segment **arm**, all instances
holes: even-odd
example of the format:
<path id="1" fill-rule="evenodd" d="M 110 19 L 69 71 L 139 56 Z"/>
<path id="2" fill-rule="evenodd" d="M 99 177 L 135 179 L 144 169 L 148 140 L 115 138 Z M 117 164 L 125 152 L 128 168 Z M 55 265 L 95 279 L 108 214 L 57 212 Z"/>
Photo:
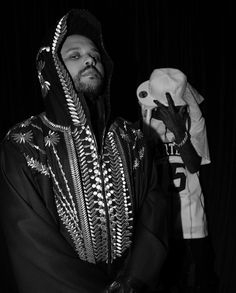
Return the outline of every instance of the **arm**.
<path id="1" fill-rule="evenodd" d="M 199 171 L 200 166 L 201 162 L 201 158 L 197 153 L 194 147 L 191 142 L 189 133 L 186 131 L 183 133 L 174 134 L 176 139 L 175 138 L 175 142 L 177 146 L 181 157 L 185 165 L 189 171 L 191 173 L 195 173 Z M 186 142 L 185 143 L 184 140 L 187 136 Z M 181 146 L 181 142 L 184 142 L 182 145 Z"/>
<path id="2" fill-rule="evenodd" d="M 95 266 L 84 262 L 79 259 L 72 248 L 61 234 L 52 210 L 49 207 L 53 201 L 53 193 L 46 203 L 39 190 L 36 179 L 27 166 L 24 157 L 16 147 L 9 142 L 4 142 L 1 152 L 0 187 L 1 187 L 1 224 L 9 252 L 11 261 L 19 290 L 19 292 L 28 293 L 55 293 L 76 293 L 101 292 L 101 288 L 105 287 L 104 282 L 105 276 L 97 270 Z M 43 188 L 47 189 L 47 181 L 46 179 Z"/>

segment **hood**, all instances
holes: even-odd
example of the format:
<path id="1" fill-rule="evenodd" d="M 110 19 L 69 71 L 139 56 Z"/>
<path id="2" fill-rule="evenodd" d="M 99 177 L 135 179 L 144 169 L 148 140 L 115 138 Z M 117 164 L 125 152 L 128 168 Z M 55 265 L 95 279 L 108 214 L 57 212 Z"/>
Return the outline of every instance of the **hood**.
<path id="1" fill-rule="evenodd" d="M 71 9 L 66 15 L 61 18 L 55 26 L 51 28 L 45 37 L 39 50 L 36 59 L 38 75 L 45 106 L 46 117 L 54 123 L 64 126 L 72 126 L 76 127 L 81 126 L 90 120 L 90 112 L 83 94 L 76 92 L 73 82 L 62 60 L 60 52 L 63 44 L 67 36 L 74 34 L 84 35 L 93 41 L 99 50 L 104 68 L 105 72 L 105 84 L 103 92 L 97 101 L 101 104 L 97 108 L 102 110 L 105 114 L 105 120 L 108 121 L 110 113 L 110 83 L 112 72 L 113 64 L 111 59 L 104 48 L 102 35 L 101 24 L 91 13 L 86 10 Z"/>

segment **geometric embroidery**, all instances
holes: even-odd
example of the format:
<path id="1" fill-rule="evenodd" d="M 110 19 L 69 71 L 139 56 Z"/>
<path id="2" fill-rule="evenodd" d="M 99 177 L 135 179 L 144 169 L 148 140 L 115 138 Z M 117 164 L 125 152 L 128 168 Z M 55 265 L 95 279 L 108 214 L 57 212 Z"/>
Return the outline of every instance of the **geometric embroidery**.
<path id="1" fill-rule="evenodd" d="M 139 151 L 139 153 L 138 151 L 139 157 L 137 158 L 135 158 L 134 162 L 133 169 L 137 169 L 139 167 L 140 163 L 142 160 L 144 156 L 144 147 L 142 147 Z"/>
<path id="2" fill-rule="evenodd" d="M 14 140 L 18 143 L 23 143 L 28 142 L 28 143 L 32 140 L 33 136 L 33 134 L 31 130 L 25 133 L 13 133 L 12 136 Z"/>
<path id="3" fill-rule="evenodd" d="M 45 146 L 49 146 L 50 147 L 52 145 L 56 145 L 58 143 L 60 139 L 58 134 L 53 131 L 50 130 L 48 134 L 49 135 L 45 137 Z"/>
<path id="4" fill-rule="evenodd" d="M 40 173 L 44 175 L 46 175 L 50 177 L 49 168 L 43 164 L 33 158 L 30 158 L 28 155 L 24 154 L 25 158 L 27 162 L 28 167 L 29 166 L 33 169 L 34 169 Z"/>
<path id="5" fill-rule="evenodd" d="M 119 130 L 122 138 L 128 143 L 130 143 L 131 142 L 129 137 L 127 133 L 125 133 L 123 129 L 119 127 Z"/>

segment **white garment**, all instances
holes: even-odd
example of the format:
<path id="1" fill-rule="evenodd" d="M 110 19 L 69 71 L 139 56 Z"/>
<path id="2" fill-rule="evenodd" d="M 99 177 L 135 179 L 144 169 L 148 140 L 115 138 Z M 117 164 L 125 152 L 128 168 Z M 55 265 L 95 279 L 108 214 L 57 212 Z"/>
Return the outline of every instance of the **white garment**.
<path id="1" fill-rule="evenodd" d="M 178 193 L 179 198 L 176 198 L 176 204 L 173 205 L 179 211 L 174 211 L 176 230 L 182 231 L 182 237 L 186 239 L 193 238 L 201 238 L 207 236 L 207 226 L 206 217 L 204 209 L 204 200 L 199 178 L 199 172 L 192 174 L 186 168 L 178 151 L 178 148 L 173 144 L 174 136 L 171 132 L 167 131 L 162 121 L 154 119 L 151 119 L 150 124 L 160 136 L 165 146 L 165 154 L 162 155 L 169 159 L 168 160 L 171 165 L 175 189 Z M 184 98 L 189 107 L 189 113 L 191 121 L 190 136 L 191 134 L 191 141 L 197 152 L 202 159 L 201 165 L 210 163 L 210 159 L 206 131 L 205 120 L 198 105 L 203 99 L 192 86 L 188 83 Z M 181 225 L 181 228 L 176 226 Z"/>

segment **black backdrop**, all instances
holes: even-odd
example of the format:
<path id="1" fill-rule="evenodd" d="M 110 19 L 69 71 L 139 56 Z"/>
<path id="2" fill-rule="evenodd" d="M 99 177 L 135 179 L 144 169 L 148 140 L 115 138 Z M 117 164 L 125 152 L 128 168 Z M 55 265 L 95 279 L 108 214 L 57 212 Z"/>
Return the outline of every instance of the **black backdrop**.
<path id="1" fill-rule="evenodd" d="M 147 79 L 154 68 L 161 67 L 175 67 L 185 72 L 190 83 L 205 97 L 204 112 L 207 122 L 209 143 L 212 163 L 201 171 L 208 215 L 209 229 L 215 254 L 215 267 L 220 279 L 221 293 L 236 292 L 236 271 L 235 260 L 236 254 L 235 225 L 236 221 L 235 200 L 236 195 L 233 186 L 235 182 L 236 160 L 235 151 L 236 124 L 235 65 L 235 18 L 233 6 L 233 1 L 200 1 L 195 0 L 183 1 L 159 0 L 126 1 L 110 0 L 84 0 L 71 1 L 67 0 L 47 1 L 32 1 L 8 1 L 1 9 L 1 85 L 0 89 L 1 93 L 0 135 L 2 139 L 9 127 L 22 120 L 43 110 L 42 101 L 40 95 L 35 66 L 35 57 L 42 38 L 49 25 L 53 24 L 71 8 L 87 8 L 99 18 L 103 25 L 105 46 L 115 62 L 112 97 L 112 105 L 116 114 L 131 120 L 137 119 L 138 108 L 135 94 L 137 86 L 143 81 Z M 0 284 L 2 288 L 1 292 L 14 292 L 11 274 L 3 239 L 1 239 L 1 266 L 4 270 Z"/>

